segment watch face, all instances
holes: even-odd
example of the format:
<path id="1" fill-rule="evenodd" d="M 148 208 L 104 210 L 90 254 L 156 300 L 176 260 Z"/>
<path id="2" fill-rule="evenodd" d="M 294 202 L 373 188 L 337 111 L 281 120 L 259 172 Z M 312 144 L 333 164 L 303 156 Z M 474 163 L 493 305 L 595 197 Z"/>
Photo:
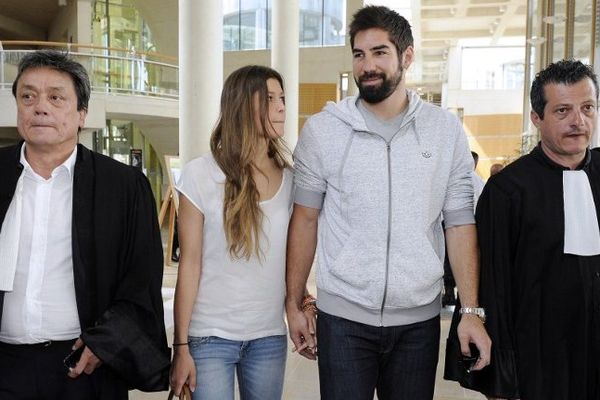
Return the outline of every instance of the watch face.
<path id="1" fill-rule="evenodd" d="M 460 314 L 472 314 L 478 316 L 484 322 L 486 317 L 485 313 L 485 309 L 480 307 L 464 307 L 460 309 Z"/>
<path id="2" fill-rule="evenodd" d="M 476 309 L 475 310 L 475 314 L 483 321 L 485 321 L 486 315 L 485 317 L 485 312 L 483 308 L 478 308 Z"/>

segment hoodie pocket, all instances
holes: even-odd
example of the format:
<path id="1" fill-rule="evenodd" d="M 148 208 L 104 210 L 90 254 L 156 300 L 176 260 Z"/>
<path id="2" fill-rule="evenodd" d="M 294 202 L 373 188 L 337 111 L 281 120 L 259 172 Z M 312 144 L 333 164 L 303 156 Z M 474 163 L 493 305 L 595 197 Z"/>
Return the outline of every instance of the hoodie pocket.
<path id="1" fill-rule="evenodd" d="M 378 265 L 382 265 L 381 260 L 377 260 L 377 254 L 381 254 L 381 251 L 375 251 L 365 246 L 365 243 L 355 238 L 349 238 L 335 258 L 331 260 L 330 274 L 336 279 L 335 285 L 339 288 L 349 293 L 354 290 L 363 291 L 373 287 L 374 284 L 378 281 L 377 276 Z"/>

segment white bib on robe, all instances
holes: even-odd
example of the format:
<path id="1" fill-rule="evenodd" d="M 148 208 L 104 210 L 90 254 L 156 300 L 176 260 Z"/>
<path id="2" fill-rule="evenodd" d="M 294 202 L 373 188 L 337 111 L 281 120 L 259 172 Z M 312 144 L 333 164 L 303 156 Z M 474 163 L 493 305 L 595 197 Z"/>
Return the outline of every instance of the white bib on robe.
<path id="1" fill-rule="evenodd" d="M 585 256 L 591 256 L 600 254 L 600 232 L 594 199 L 592 193 L 590 183 L 587 174 L 581 170 L 576 171 L 563 171 L 563 188 L 565 228 L 564 237 L 564 253 Z"/>

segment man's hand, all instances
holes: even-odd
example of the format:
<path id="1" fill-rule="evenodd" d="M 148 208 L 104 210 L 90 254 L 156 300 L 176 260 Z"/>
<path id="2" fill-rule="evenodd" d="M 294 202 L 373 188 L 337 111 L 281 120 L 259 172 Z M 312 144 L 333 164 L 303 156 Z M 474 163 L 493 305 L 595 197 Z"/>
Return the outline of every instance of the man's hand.
<path id="1" fill-rule="evenodd" d="M 454 226 L 446 229 L 446 241 L 449 259 L 453 274 L 457 284 L 459 297 L 463 307 L 478 307 L 479 269 L 479 260 L 476 228 L 472 223 L 466 225 Z M 471 314 L 462 314 L 457 330 L 462 354 L 471 357 L 469 343 L 474 343 L 480 353 L 479 358 L 471 370 L 481 370 L 490 363 L 491 353 L 491 341 L 484 327 L 483 322 L 478 316 Z"/>
<path id="2" fill-rule="evenodd" d="M 95 369 L 99 367 L 103 362 L 86 346 L 83 351 L 81 356 L 74 368 L 70 368 L 68 374 L 69 378 L 76 378 L 84 372 L 85 374 L 89 375 L 93 373 Z M 79 337 L 73 347 L 73 351 L 85 345 Z"/>
<path id="3" fill-rule="evenodd" d="M 294 351 L 309 359 L 316 360 L 315 316 L 311 311 L 302 312 L 303 298 L 307 293 L 306 284 L 314 258 L 316 248 L 319 210 L 295 204 L 288 232 L 287 258 L 286 267 L 286 310 L 290 336 L 295 346 Z"/>
<path id="4" fill-rule="evenodd" d="M 312 360 L 316 360 L 317 350 L 316 334 L 314 313 L 311 311 L 303 312 L 294 305 L 290 305 L 287 309 L 287 317 L 290 337 L 294 345 L 293 351 L 298 353 L 308 359 Z"/>
<path id="5" fill-rule="evenodd" d="M 463 314 L 457 329 L 458 336 L 460 343 L 462 355 L 471 356 L 469 347 L 469 343 L 474 343 L 479 351 L 479 358 L 471 370 L 481 370 L 490 363 L 491 355 L 491 347 L 492 343 L 484 327 L 483 321 L 478 316 L 470 314 Z"/>

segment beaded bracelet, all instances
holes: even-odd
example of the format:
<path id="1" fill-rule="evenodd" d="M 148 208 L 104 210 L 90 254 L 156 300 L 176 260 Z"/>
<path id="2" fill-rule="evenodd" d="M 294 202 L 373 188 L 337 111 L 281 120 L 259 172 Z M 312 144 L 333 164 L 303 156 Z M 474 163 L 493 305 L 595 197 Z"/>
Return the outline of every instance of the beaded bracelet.
<path id="1" fill-rule="evenodd" d="M 317 313 L 318 310 L 316 306 L 316 299 L 313 295 L 307 294 L 303 299 L 301 307 L 301 309 L 303 312 L 307 311 L 311 311 L 315 313 Z"/>

